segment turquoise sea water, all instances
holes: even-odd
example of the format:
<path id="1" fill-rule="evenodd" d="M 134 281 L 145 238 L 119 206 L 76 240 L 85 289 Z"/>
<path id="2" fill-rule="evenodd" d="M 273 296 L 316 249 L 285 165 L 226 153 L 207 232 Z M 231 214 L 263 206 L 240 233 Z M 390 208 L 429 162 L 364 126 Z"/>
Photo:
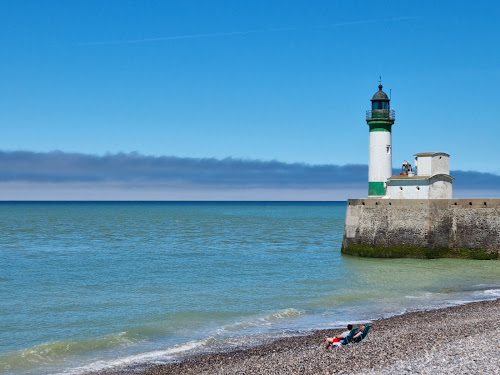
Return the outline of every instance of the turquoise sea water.
<path id="1" fill-rule="evenodd" d="M 33 203 L 0 203 L 0 374 L 73 374 L 114 366 L 139 365 L 147 362 L 162 363 L 196 353 L 222 350 L 264 342 L 278 337 L 303 333 L 313 329 L 344 326 L 347 322 L 368 320 L 412 310 L 433 308 L 500 297 L 500 262 L 492 261 L 385 259 L 362 259 L 340 255 L 346 202 L 313 203 L 261 202 L 233 203 L 143 202 L 103 203 Z"/>

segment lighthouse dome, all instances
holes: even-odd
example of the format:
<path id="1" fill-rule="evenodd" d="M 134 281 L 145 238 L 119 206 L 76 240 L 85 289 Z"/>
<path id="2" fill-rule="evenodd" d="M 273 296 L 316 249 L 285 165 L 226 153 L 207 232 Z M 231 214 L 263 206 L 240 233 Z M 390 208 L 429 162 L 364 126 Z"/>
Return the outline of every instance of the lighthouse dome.
<path id="1" fill-rule="evenodd" d="M 383 100 L 388 101 L 389 99 L 387 95 L 384 91 L 382 91 L 383 86 L 381 84 L 378 86 L 379 90 L 374 95 L 372 99 L 372 101 L 379 101 Z"/>

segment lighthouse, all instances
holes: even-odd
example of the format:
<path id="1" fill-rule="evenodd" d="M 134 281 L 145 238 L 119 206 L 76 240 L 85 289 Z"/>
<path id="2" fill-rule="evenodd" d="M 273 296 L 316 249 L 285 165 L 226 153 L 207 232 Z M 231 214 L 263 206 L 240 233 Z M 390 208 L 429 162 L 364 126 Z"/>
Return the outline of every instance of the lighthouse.
<path id="1" fill-rule="evenodd" d="M 422 152 L 414 154 L 414 165 L 406 160 L 401 165 L 401 173 L 392 175 L 392 153 L 391 130 L 395 120 L 394 111 L 390 109 L 390 100 L 379 84 L 379 89 L 371 99 L 372 107 L 367 112 L 366 120 L 369 127 L 369 198 L 348 199 L 341 253 L 345 254 L 366 257 L 391 258 L 442 258 L 500 259 L 500 199 L 476 198 L 453 198 L 452 189 L 453 178 L 450 174 L 450 155 L 445 152 Z"/>
<path id="2" fill-rule="evenodd" d="M 380 84 L 377 91 L 371 100 L 372 104 L 371 109 L 366 112 L 366 120 L 369 127 L 369 174 L 368 178 L 369 182 L 368 195 L 374 197 L 386 195 L 386 182 L 392 175 L 392 150 L 391 129 L 395 119 L 395 112 L 389 108 L 390 100 L 386 93 L 382 90 L 383 86 Z"/>

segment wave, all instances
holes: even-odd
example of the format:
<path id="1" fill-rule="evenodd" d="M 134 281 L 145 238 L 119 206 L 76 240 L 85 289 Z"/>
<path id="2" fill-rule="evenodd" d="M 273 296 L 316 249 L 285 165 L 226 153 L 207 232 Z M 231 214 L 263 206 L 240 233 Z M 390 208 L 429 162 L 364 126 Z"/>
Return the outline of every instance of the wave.
<path id="1" fill-rule="evenodd" d="M 492 299 L 500 298 L 500 289 L 487 289 L 489 290 L 484 290 L 482 293 L 486 296 L 487 296 Z"/>
<path id="2" fill-rule="evenodd" d="M 293 308 L 287 308 L 241 319 L 241 318 L 236 321 L 222 326 L 204 338 L 180 343 L 163 350 L 156 350 L 129 356 L 110 362 L 104 363 L 96 363 L 92 365 L 92 370 L 95 370 L 97 366 L 101 369 L 112 367 L 121 367 L 128 366 L 139 367 L 146 364 L 157 364 L 166 363 L 176 359 L 180 359 L 188 355 L 205 353 L 210 352 L 221 352 L 230 350 L 239 347 L 256 345 L 270 340 L 277 335 L 266 333 L 276 322 L 291 319 L 305 314 L 305 310 L 300 310 Z"/>
<path id="3" fill-rule="evenodd" d="M 69 357 L 82 354 L 99 351 L 111 348 L 128 346 L 135 342 L 134 338 L 125 332 L 118 333 L 96 338 L 76 340 L 62 340 L 43 343 L 24 349 L 10 352 L 0 355 L 0 372 L 5 371 L 18 371 L 25 370 L 39 366 L 50 365 L 62 363 Z"/>
<path id="4" fill-rule="evenodd" d="M 76 340 L 62 340 L 44 343 L 24 349 L 11 352 L 0 355 L 0 372 L 22 373 L 44 368 L 60 368 L 67 367 L 70 363 L 74 364 L 71 369 L 59 370 L 58 374 L 75 374 L 115 367 L 136 366 L 146 363 L 165 363 L 189 353 L 223 350 L 247 342 L 258 343 L 262 338 L 261 336 L 248 340 L 250 332 L 259 333 L 266 327 L 272 326 L 275 321 L 290 319 L 305 314 L 305 311 L 289 308 L 246 318 L 225 325 L 216 329 L 204 338 L 175 344 L 164 349 L 148 351 L 124 356 L 117 359 L 103 359 L 84 366 L 76 365 L 83 358 L 96 358 L 106 351 L 123 350 L 130 346 L 131 352 L 139 350 L 141 341 L 147 341 L 167 333 L 168 329 L 162 325 L 131 327 L 125 331 L 101 337 Z M 134 350 L 134 344 L 139 344 Z"/>
<path id="5" fill-rule="evenodd" d="M 224 332 L 240 332 L 248 330 L 248 329 L 266 326 L 271 326 L 275 321 L 285 319 L 289 319 L 305 314 L 305 311 L 292 308 L 288 308 L 286 309 L 278 310 L 265 315 L 254 316 L 243 320 L 226 325 L 217 330 L 217 336 Z"/>
<path id="6" fill-rule="evenodd" d="M 57 372 L 53 375 L 71 375 L 95 372 L 103 370 L 118 369 L 126 367 L 133 367 L 137 369 L 154 364 L 162 364 L 167 363 L 174 358 L 176 355 L 194 350 L 204 345 L 207 340 L 200 340 L 198 341 L 192 341 L 175 345 L 167 349 L 150 351 L 108 360 L 104 360 L 96 361 L 87 365 L 75 367 Z"/>

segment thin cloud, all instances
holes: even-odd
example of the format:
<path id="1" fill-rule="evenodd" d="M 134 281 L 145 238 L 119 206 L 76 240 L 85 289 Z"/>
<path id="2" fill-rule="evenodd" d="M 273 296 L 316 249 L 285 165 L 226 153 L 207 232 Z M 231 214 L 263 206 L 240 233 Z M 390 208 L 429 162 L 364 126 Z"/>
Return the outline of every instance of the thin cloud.
<path id="1" fill-rule="evenodd" d="M 132 44 L 150 42 L 166 41 L 184 39 L 193 39 L 225 36 L 246 35 L 259 33 L 263 33 L 283 31 L 291 31 L 296 29 L 292 28 L 283 27 L 285 28 L 268 29 L 256 30 L 240 31 L 217 33 L 196 34 L 173 36 L 160 37 L 152 38 L 147 38 L 131 40 L 119 41 L 111 41 L 95 42 L 83 43 L 80 45 L 109 45 L 128 44 Z"/>
<path id="2" fill-rule="evenodd" d="M 292 31 L 299 30 L 297 27 L 282 27 L 280 28 L 274 28 L 253 30 L 213 33 L 193 34 L 148 38 L 137 39 L 118 41 L 104 41 L 80 43 L 79 45 L 89 46 L 96 45 L 109 45 L 132 44 L 178 40 L 220 37 L 256 34 L 263 33 L 268 33 Z M 310 27 L 313 29 L 324 29 L 336 27 L 355 25 L 371 23 L 389 22 L 415 19 L 415 17 L 398 17 L 389 19 L 371 20 L 351 21 L 325 25 L 321 25 Z"/>

